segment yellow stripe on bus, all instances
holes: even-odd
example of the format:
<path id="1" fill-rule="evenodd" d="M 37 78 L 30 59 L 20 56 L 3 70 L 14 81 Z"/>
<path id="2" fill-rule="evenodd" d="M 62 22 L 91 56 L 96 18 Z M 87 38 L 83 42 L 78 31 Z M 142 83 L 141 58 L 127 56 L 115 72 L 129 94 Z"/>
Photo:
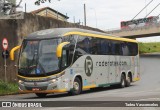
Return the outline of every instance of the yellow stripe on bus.
<path id="1" fill-rule="evenodd" d="M 62 48 L 66 45 L 70 43 L 71 42 L 64 42 L 60 44 L 59 44 L 56 50 L 56 54 L 58 58 L 62 56 Z"/>
<path id="2" fill-rule="evenodd" d="M 83 86 L 83 90 L 93 88 L 97 87 L 96 86 L 94 83 L 93 85 Z"/>
<path id="3" fill-rule="evenodd" d="M 137 43 L 137 41 L 132 39 L 122 38 L 110 36 L 101 35 L 97 34 L 86 33 L 82 32 L 66 32 L 68 33 L 64 34 L 64 36 L 73 35 L 78 35 L 87 36 L 94 37 L 107 39 L 114 40 L 122 41 L 133 42 Z"/>

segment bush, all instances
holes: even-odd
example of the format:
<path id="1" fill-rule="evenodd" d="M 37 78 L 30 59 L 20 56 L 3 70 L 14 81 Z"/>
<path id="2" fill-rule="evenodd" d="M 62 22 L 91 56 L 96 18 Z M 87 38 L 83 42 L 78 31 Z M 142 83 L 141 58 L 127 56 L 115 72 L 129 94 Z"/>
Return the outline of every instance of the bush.
<path id="1" fill-rule="evenodd" d="M 160 52 L 160 42 L 146 43 L 141 43 L 140 41 L 139 46 L 139 52 L 140 54 L 147 53 Z"/>
<path id="2" fill-rule="evenodd" d="M 1 80 L 0 81 L 0 95 L 5 94 L 15 93 L 18 92 L 18 84 L 16 83 L 11 83 L 5 82 Z"/>

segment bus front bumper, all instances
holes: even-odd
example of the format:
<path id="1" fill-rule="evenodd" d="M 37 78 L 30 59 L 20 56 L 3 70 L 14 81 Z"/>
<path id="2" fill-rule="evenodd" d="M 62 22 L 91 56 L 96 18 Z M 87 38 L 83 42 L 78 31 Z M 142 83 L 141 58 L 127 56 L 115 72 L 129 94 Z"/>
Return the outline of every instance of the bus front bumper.
<path id="1" fill-rule="evenodd" d="M 54 82 L 49 81 L 43 82 L 22 82 L 24 81 L 19 82 L 19 93 L 58 93 L 65 92 L 68 90 L 66 89 L 61 88 L 57 85 L 61 85 L 60 84 L 61 81 L 57 80 Z"/>
<path id="2" fill-rule="evenodd" d="M 19 90 L 19 93 L 63 93 L 68 91 L 65 89 L 56 89 L 54 90 L 49 90 L 39 91 L 35 91 L 23 90 Z"/>

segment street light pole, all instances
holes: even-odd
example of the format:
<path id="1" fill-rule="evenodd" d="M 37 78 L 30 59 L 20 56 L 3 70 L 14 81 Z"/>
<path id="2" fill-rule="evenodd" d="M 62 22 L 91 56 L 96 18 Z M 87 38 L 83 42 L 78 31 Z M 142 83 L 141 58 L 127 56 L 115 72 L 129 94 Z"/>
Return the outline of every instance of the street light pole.
<path id="1" fill-rule="evenodd" d="M 84 26 L 86 26 L 86 6 L 84 2 Z"/>

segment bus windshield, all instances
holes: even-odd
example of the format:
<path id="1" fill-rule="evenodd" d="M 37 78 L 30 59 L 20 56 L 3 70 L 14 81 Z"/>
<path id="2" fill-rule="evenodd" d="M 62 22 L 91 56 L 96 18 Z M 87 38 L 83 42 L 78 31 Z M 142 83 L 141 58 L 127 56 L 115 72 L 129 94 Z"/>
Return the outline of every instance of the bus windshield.
<path id="1" fill-rule="evenodd" d="M 59 71 L 59 60 L 56 55 L 56 49 L 61 40 L 62 39 L 50 39 L 46 40 L 24 40 L 22 46 L 20 54 L 19 62 L 19 66 L 18 73 L 25 76 L 45 76 L 47 75 L 57 73 L 55 72 Z"/>

